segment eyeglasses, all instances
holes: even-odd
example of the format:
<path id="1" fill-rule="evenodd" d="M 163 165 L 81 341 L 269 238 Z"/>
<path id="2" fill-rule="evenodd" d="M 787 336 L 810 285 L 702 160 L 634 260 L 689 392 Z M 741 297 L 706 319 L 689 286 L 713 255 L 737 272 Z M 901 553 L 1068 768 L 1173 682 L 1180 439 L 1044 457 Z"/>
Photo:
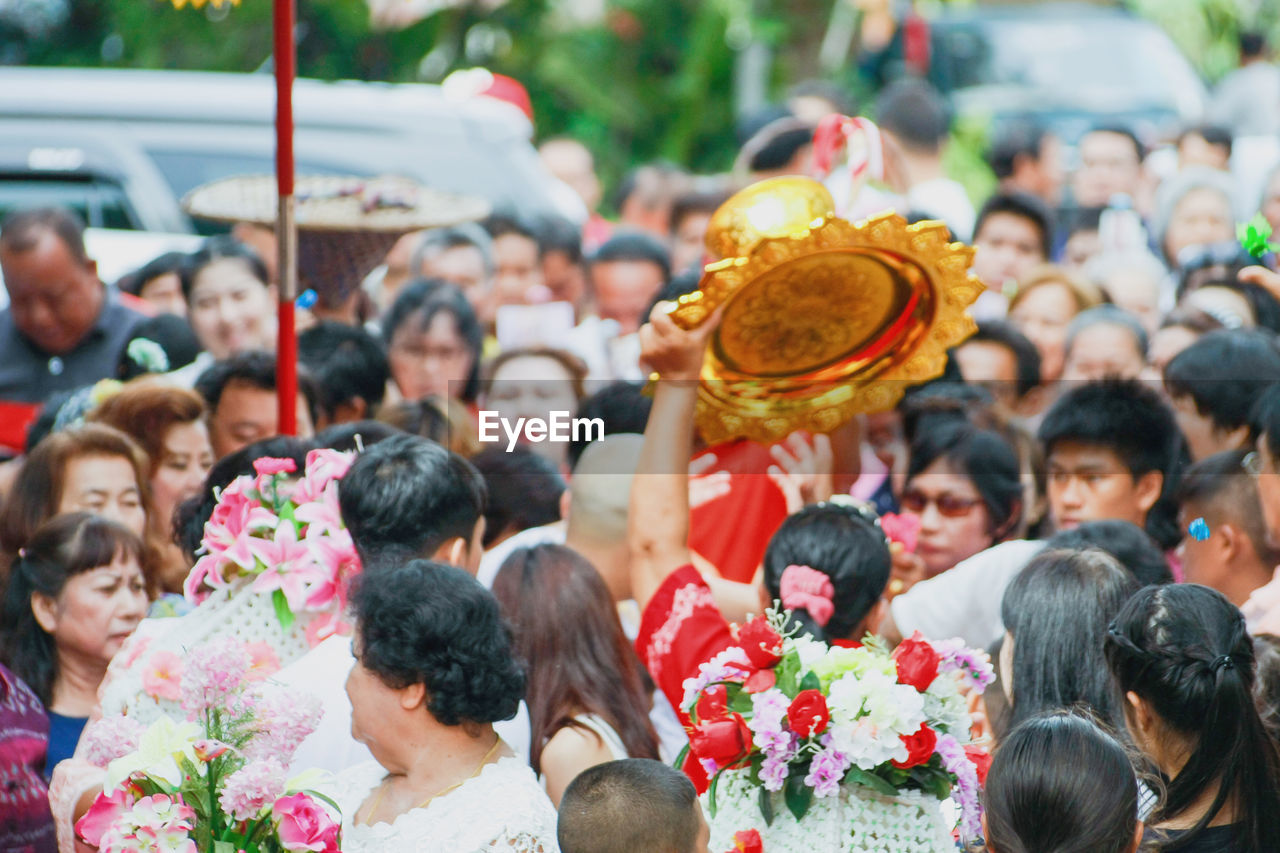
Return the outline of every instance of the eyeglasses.
<path id="1" fill-rule="evenodd" d="M 1264 468 L 1261 456 L 1257 451 L 1251 451 L 1242 460 L 1241 467 L 1254 478 L 1258 478 L 1263 472 Z"/>
<path id="2" fill-rule="evenodd" d="M 900 506 L 902 510 L 916 514 L 922 514 L 928 505 L 934 504 L 941 515 L 948 518 L 959 518 L 968 515 L 974 508 L 983 503 L 982 499 L 964 499 L 946 493 L 934 499 L 916 491 L 908 491 L 900 498 Z"/>

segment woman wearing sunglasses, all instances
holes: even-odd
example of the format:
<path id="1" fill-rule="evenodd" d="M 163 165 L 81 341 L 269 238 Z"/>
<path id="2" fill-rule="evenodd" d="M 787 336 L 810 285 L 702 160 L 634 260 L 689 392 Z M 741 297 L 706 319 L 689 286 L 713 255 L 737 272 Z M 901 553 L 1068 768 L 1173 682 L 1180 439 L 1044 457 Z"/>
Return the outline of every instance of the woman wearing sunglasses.
<path id="1" fill-rule="evenodd" d="M 1016 450 L 996 432 L 979 429 L 967 423 L 947 423 L 917 433 L 910 449 L 906 482 L 899 500 L 901 514 L 918 518 L 920 525 L 915 554 L 923 563 L 925 577 L 931 577 L 949 569 L 961 561 L 1010 537 L 1018 526 L 1023 509 L 1023 485 Z"/>

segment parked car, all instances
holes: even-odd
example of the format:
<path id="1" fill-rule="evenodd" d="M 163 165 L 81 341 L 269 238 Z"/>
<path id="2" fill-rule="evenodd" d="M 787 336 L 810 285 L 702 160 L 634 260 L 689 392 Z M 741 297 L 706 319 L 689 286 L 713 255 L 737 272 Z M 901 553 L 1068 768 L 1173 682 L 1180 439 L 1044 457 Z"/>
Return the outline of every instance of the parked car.
<path id="1" fill-rule="evenodd" d="M 0 67 L 0 212 L 32 203 L 61 203 L 77 209 L 95 226 L 181 232 L 209 226 L 191 222 L 179 207 L 181 196 L 200 184 L 231 175 L 274 171 L 274 79 L 269 75 L 161 71 Z M 450 100 L 434 85 L 298 80 L 294 93 L 296 162 L 298 174 L 407 175 L 433 188 L 481 195 L 497 207 L 516 207 L 533 215 L 553 212 L 551 181 L 532 146 L 530 122 L 508 105 L 487 99 Z"/>
<path id="2" fill-rule="evenodd" d="M 1160 27 L 1121 8 L 1102 4 L 1049 2 L 978 5 L 945 4 L 929 21 L 928 78 L 950 101 L 957 115 L 975 117 L 997 126 L 1010 121 L 1032 121 L 1047 126 L 1072 143 L 1091 126 L 1101 121 L 1124 124 L 1150 139 L 1173 134 L 1180 126 L 1200 119 L 1207 101 L 1207 91 L 1197 72 Z M 879 62 L 870 64 L 872 72 L 884 78 L 903 73 L 901 38 L 896 40 Z"/>

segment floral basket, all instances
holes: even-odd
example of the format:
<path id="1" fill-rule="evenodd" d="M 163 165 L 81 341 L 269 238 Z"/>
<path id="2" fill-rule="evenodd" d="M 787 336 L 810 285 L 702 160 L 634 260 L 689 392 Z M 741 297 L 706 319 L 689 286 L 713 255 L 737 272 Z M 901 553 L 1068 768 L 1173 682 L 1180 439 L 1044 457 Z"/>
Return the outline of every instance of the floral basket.
<path id="1" fill-rule="evenodd" d="M 830 645 L 787 632 L 788 614 L 771 610 L 746 622 L 737 633 L 739 642 L 702 665 L 697 676 L 686 680 L 683 706 L 691 719 L 690 750 L 711 780 L 704 798 L 711 828 L 712 849 L 754 851 L 828 850 L 855 853 L 916 853 L 954 849 L 953 834 L 942 818 L 941 802 L 951 799 L 961 808 L 959 834 L 967 839 L 980 837 L 979 776 L 987 754 L 967 743 L 970 723 L 964 690 L 981 692 L 995 678 L 987 655 L 965 648 L 959 640 L 931 643 L 917 633 L 891 653 L 874 638 L 855 646 Z"/>
<path id="2" fill-rule="evenodd" d="M 198 561 L 186 581 L 187 596 L 199 606 L 180 619 L 148 620 L 126 643 L 111 664 L 101 697 L 103 715 L 125 714 L 143 723 L 181 715 L 180 685 L 186 651 L 222 638 L 234 638 L 246 647 L 256 670 L 270 672 L 296 661 L 324 639 L 342 629 L 347 585 L 360 568 L 351 538 L 341 521 L 337 501 L 337 484 L 351 464 L 353 454 L 322 449 L 310 452 L 301 476 L 296 478 L 293 461 L 266 458 L 255 461 L 256 477 L 240 476 L 222 491 L 205 531 Z"/>

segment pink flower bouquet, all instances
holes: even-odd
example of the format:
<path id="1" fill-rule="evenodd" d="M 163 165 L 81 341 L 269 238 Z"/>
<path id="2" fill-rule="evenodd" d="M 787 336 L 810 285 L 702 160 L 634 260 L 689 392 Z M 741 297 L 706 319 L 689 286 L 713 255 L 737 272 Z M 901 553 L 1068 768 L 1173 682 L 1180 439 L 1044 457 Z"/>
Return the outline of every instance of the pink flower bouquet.
<path id="1" fill-rule="evenodd" d="M 188 655 L 174 684 L 189 719 L 180 722 L 163 716 L 146 729 L 126 717 L 109 717 L 93 724 L 85 733 L 85 754 L 108 769 L 104 790 L 76 826 L 77 835 L 101 853 L 198 853 L 279 853 L 289 851 L 340 853 L 340 816 L 334 803 L 315 791 L 297 789 L 286 780 L 286 767 L 298 745 L 318 724 L 320 708 L 314 697 L 287 694 L 263 682 L 264 671 L 255 646 L 228 639 L 201 646 Z"/>

